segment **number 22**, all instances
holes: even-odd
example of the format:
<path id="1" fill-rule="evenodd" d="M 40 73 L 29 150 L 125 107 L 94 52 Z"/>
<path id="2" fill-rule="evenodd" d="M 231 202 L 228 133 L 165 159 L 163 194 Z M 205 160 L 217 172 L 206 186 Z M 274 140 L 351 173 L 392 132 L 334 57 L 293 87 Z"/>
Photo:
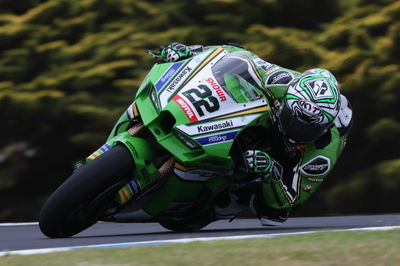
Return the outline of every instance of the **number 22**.
<path id="1" fill-rule="evenodd" d="M 198 88 L 194 88 L 184 92 L 184 94 L 190 101 L 196 109 L 197 113 L 198 111 L 199 116 L 204 116 L 204 112 L 203 111 L 202 106 L 204 107 L 206 111 L 211 112 L 209 113 L 219 110 L 219 103 L 217 98 L 213 96 L 212 95 L 212 91 L 205 85 L 199 85 Z M 196 100 L 193 96 L 193 94 L 199 98 L 200 98 L 200 100 Z M 203 92 L 199 90 L 199 89 L 203 90 Z M 211 103 L 212 105 L 209 104 Z"/>

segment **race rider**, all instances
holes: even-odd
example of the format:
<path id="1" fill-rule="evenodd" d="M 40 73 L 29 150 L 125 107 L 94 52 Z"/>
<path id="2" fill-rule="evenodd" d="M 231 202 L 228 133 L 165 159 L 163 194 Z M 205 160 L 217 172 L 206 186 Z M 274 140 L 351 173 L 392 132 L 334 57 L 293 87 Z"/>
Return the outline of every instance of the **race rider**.
<path id="1" fill-rule="evenodd" d="M 268 150 L 246 150 L 244 156 L 247 167 L 247 172 L 253 174 L 257 177 L 247 184 L 238 186 L 223 197 L 217 198 L 214 208 L 216 215 L 221 218 L 232 217 L 245 209 L 252 211 L 266 224 L 285 221 L 292 210 L 305 202 L 318 188 L 332 170 L 346 143 L 346 139 L 352 123 L 352 109 L 346 97 L 340 94 L 339 85 L 332 73 L 325 69 L 310 69 L 302 73 L 281 67 L 266 61 L 237 45 L 223 45 L 222 47 L 237 54 L 237 56 L 250 62 L 256 70 L 271 105 L 271 122 L 275 130 L 269 138 L 278 139 Z M 188 46 L 177 43 L 173 43 L 166 47 L 160 47 L 160 53 L 148 52 L 155 58 L 165 62 L 174 62 L 186 59 L 216 46 L 205 47 L 201 45 Z"/>

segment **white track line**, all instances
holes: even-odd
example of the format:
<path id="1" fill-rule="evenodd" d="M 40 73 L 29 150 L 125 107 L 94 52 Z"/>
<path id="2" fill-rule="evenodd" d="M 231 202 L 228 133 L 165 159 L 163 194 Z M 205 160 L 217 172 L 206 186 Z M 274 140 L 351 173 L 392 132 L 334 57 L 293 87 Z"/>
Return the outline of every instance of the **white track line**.
<path id="1" fill-rule="evenodd" d="M 23 226 L 38 225 L 38 222 L 26 222 L 24 223 L 0 223 L 0 227 L 13 226 Z"/>
<path id="2" fill-rule="evenodd" d="M 255 238 L 270 238 L 283 236 L 294 235 L 309 234 L 319 232 L 328 232 L 363 231 L 378 231 L 385 230 L 400 229 L 400 226 L 383 226 L 381 227 L 375 227 L 355 228 L 340 230 L 314 231 L 287 233 L 266 234 L 254 235 L 231 236 L 223 237 L 214 237 L 192 238 L 181 239 L 161 240 L 149 241 L 135 242 L 131 242 L 111 244 L 92 245 L 82 246 L 78 246 L 64 247 L 54 248 L 32 249 L 24 250 L 6 251 L 0 252 L 0 256 L 15 255 L 23 255 L 42 254 L 55 252 L 68 251 L 83 249 L 98 248 L 121 247 L 152 245 L 168 244 L 177 243 L 186 243 L 198 241 L 228 240 L 233 240 Z"/>

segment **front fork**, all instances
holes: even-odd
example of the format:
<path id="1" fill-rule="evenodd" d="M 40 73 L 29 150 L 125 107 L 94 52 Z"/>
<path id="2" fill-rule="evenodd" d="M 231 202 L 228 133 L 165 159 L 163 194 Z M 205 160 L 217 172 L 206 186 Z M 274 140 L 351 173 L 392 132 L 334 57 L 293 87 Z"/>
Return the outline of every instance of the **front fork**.
<path id="1" fill-rule="evenodd" d="M 136 124 L 126 131 L 119 134 L 110 139 L 96 151 L 86 158 L 86 162 L 93 160 L 113 147 L 119 144 L 124 145 L 130 152 L 133 160 L 132 161 L 135 167 L 133 178 L 123 187 L 119 191 L 116 200 L 120 205 L 124 204 L 141 191 L 148 187 L 158 179 L 168 175 L 172 171 L 174 163 L 174 158 L 172 157 L 161 166 L 158 170 L 153 162 L 155 161 L 156 154 L 148 141 L 144 138 L 136 137 L 145 127 L 142 123 Z"/>

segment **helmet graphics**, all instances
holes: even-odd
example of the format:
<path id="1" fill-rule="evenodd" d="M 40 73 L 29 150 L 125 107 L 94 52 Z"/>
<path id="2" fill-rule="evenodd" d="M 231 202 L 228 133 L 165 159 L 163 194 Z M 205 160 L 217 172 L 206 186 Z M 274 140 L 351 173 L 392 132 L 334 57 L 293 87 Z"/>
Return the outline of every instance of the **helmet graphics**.
<path id="1" fill-rule="evenodd" d="M 312 69 L 303 73 L 300 77 L 295 79 L 290 83 L 285 96 L 283 105 L 279 114 L 278 119 L 281 129 L 285 135 L 296 142 L 302 143 L 312 141 L 316 139 L 328 130 L 333 123 L 340 109 L 340 92 L 338 84 L 332 73 L 324 69 Z"/>

